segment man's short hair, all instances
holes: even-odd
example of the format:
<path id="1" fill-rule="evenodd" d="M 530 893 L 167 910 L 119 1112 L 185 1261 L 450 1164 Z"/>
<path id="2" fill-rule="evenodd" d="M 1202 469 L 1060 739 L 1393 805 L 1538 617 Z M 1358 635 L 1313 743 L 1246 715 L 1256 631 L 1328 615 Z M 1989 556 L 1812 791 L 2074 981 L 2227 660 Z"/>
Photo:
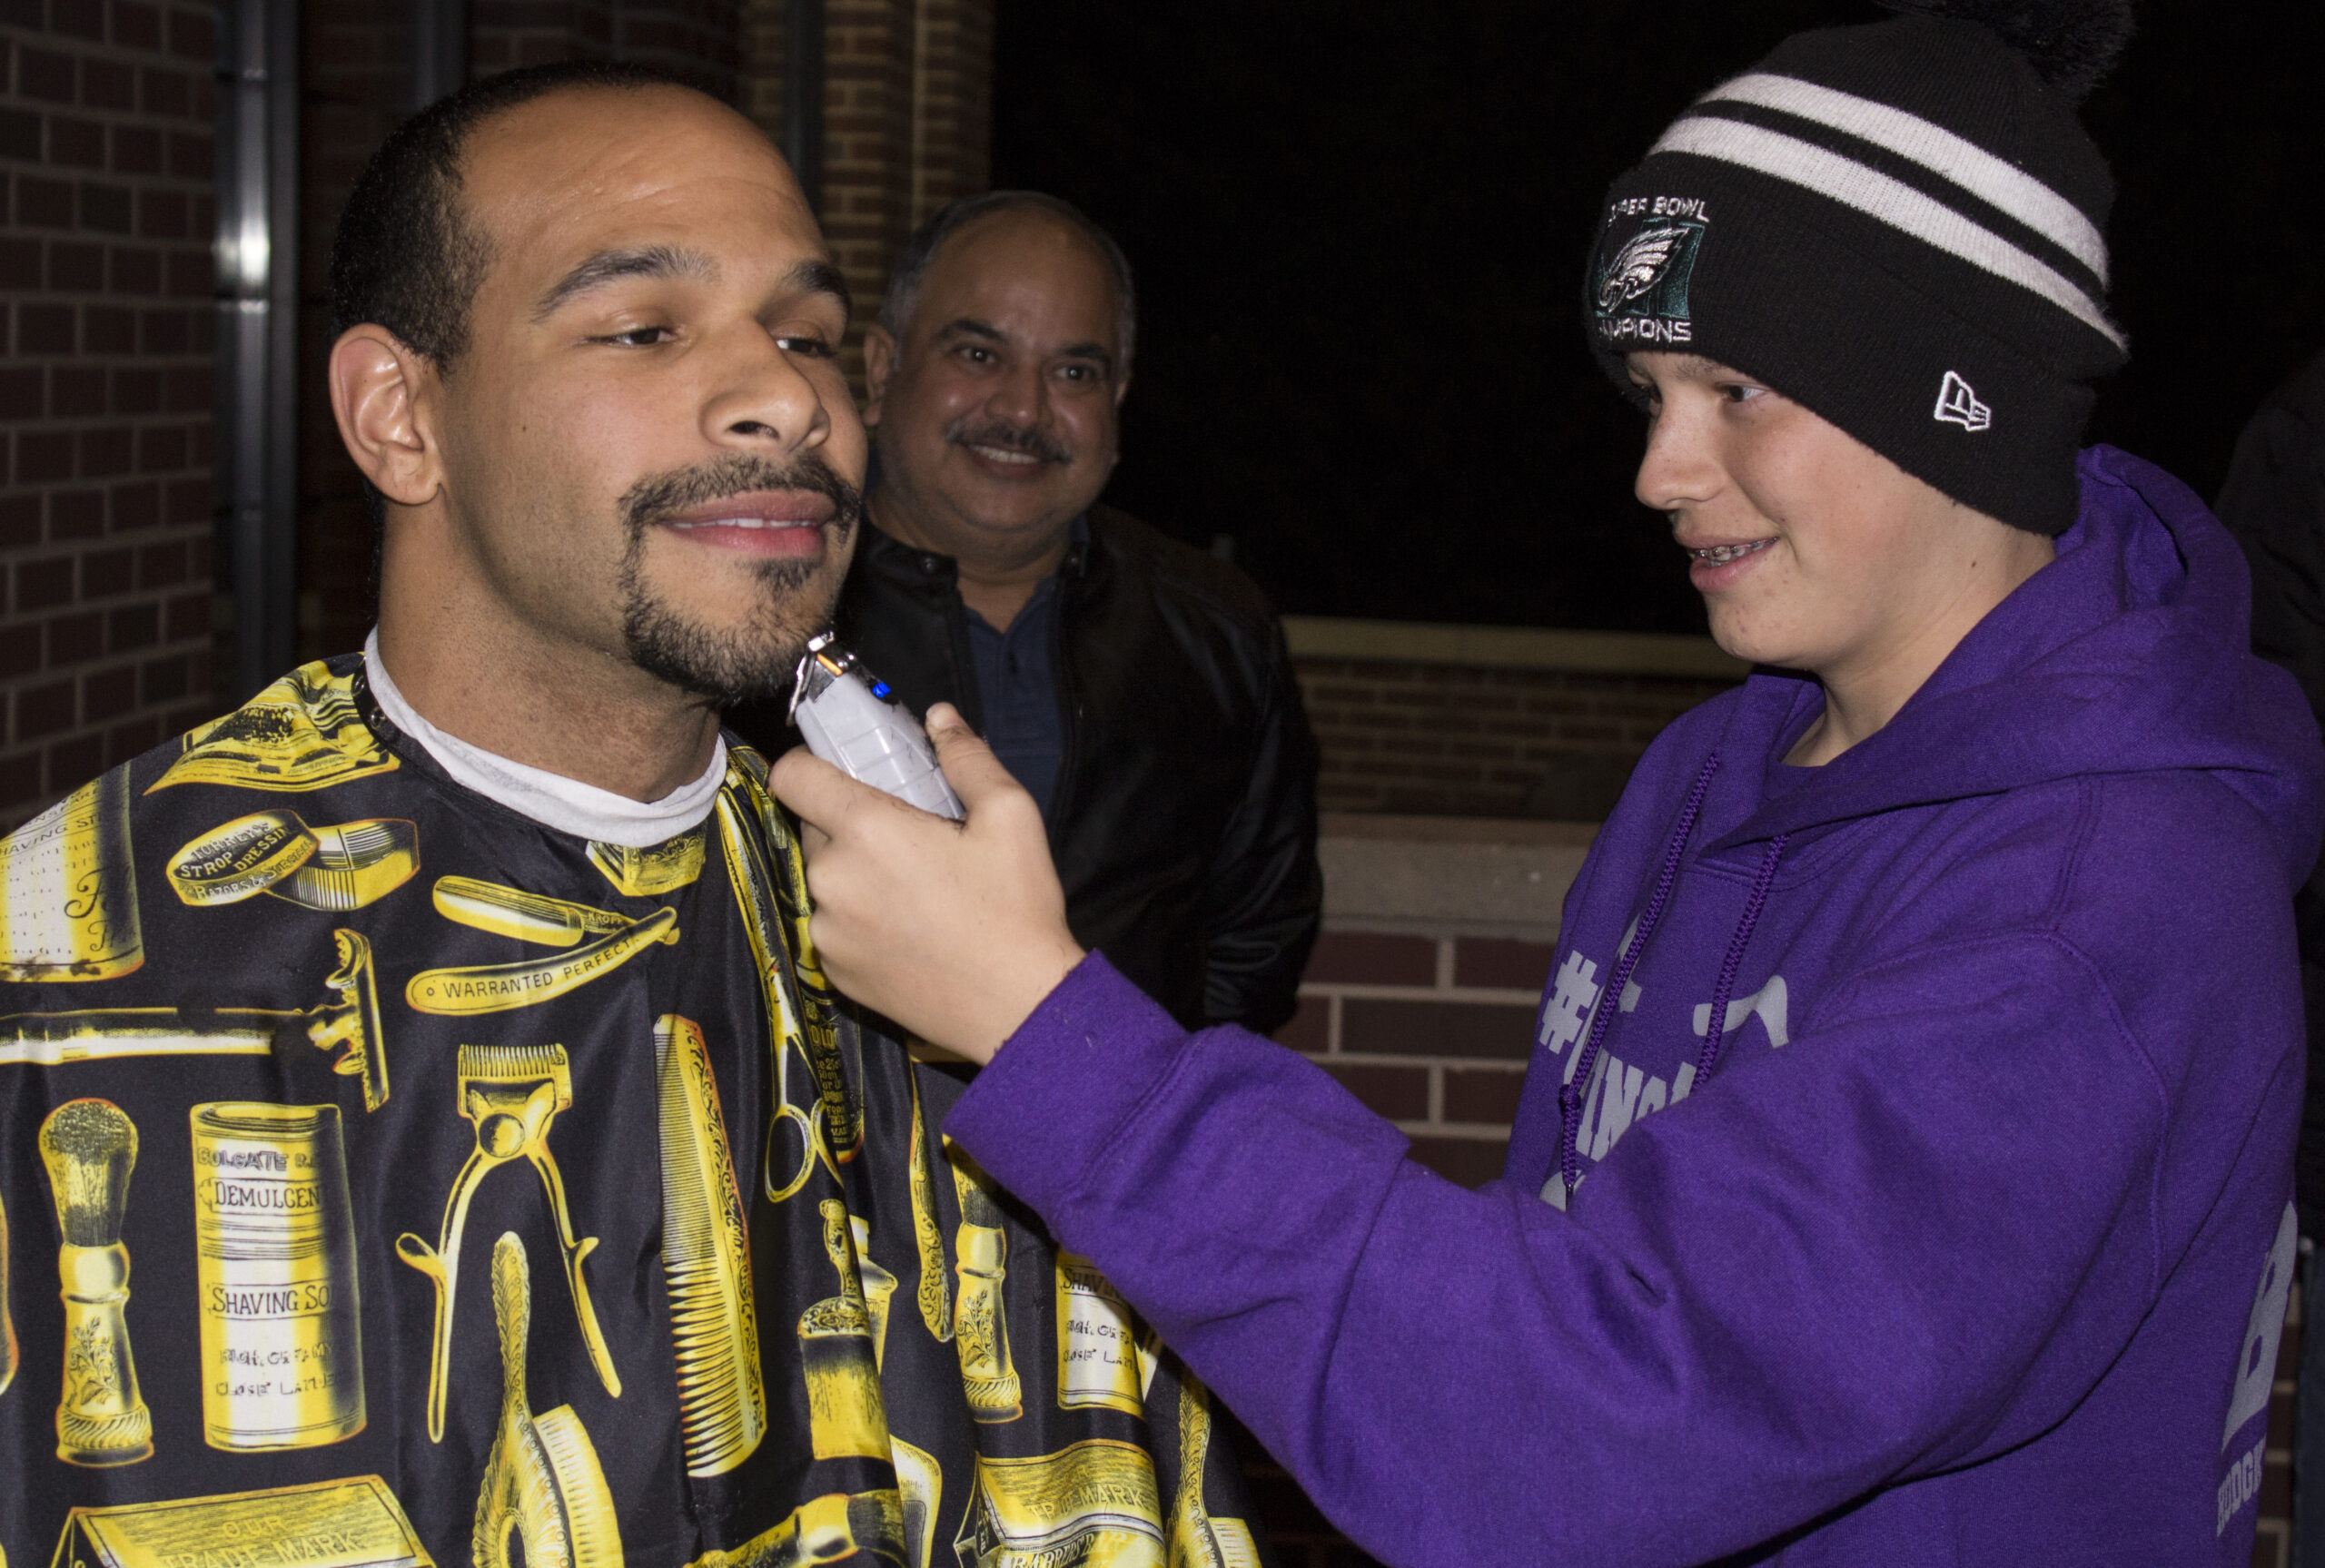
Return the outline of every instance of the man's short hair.
<path id="1" fill-rule="evenodd" d="M 1021 190 L 999 190 L 956 199 L 935 212 L 910 238 L 896 256 L 876 321 L 900 343 L 917 304 L 926 271 L 945 242 L 960 230 L 985 216 L 1024 209 L 1041 212 L 1060 219 L 1087 240 L 1106 261 L 1119 291 L 1118 348 L 1121 365 L 1126 372 L 1133 355 L 1136 319 L 1136 298 L 1131 265 L 1114 237 L 1072 203 L 1047 193 Z"/>
<path id="2" fill-rule="evenodd" d="M 401 122 L 372 156 L 351 192 L 338 225 L 331 254 L 329 289 L 333 336 L 360 322 L 378 323 L 442 371 L 450 368 L 468 347 L 472 301 L 490 260 L 490 242 L 460 209 L 461 160 L 470 136 L 487 120 L 538 98 L 568 90 L 691 86 L 666 72 L 641 64 L 587 60 L 557 62 L 515 70 L 468 84 Z"/>

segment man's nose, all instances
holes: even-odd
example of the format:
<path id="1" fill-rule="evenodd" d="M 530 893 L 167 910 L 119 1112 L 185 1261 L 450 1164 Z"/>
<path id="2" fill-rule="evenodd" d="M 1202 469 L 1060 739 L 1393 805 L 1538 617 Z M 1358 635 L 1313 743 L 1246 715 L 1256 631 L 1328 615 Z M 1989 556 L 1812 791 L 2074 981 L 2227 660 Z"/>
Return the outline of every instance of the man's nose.
<path id="1" fill-rule="evenodd" d="M 797 452 L 821 445 L 828 437 L 834 416 L 816 384 L 792 353 L 764 331 L 754 329 L 735 333 L 717 361 L 710 392 L 703 409 L 704 435 L 713 442 Z"/>
<path id="2" fill-rule="evenodd" d="M 1039 363 L 1020 361 L 1011 365 L 994 381 L 984 404 L 987 415 L 1016 424 L 1029 426 L 1044 422 L 1049 412 L 1047 380 Z"/>

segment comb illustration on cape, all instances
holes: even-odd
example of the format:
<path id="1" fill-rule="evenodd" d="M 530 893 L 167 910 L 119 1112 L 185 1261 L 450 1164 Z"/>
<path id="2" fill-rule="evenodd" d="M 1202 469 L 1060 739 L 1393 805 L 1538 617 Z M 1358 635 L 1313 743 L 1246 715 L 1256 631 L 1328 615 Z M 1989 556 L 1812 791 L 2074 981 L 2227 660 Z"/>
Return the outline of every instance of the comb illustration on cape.
<path id="1" fill-rule="evenodd" d="M 609 1395 L 619 1397 L 621 1384 L 596 1317 L 582 1267 L 598 1238 L 575 1237 L 563 1182 L 548 1141 L 555 1117 L 572 1104 L 571 1074 L 567 1054 L 560 1044 L 535 1046 L 461 1046 L 458 1051 L 458 1113 L 474 1125 L 475 1145 L 450 1188 L 437 1246 L 408 1231 L 396 1239 L 397 1256 L 434 1282 L 436 1307 L 428 1414 L 430 1441 L 442 1441 L 448 1388 L 450 1349 L 462 1236 L 469 1207 L 478 1187 L 490 1171 L 520 1157 L 531 1162 L 544 1185 L 559 1230 L 579 1324 L 591 1360 Z"/>
<path id="2" fill-rule="evenodd" d="M 569 1405 L 534 1415 L 529 1409 L 525 1367 L 529 1326 L 529 1281 L 526 1250 L 515 1233 L 504 1233 L 495 1243 L 491 1265 L 492 1292 L 502 1359 L 504 1390 L 500 1422 L 478 1499 L 471 1550 L 476 1568 L 512 1568 L 508 1542 L 513 1533 L 521 1543 L 523 1568 L 621 1568 L 624 1559 L 613 1501 L 590 1439 Z"/>
<path id="3" fill-rule="evenodd" d="M 767 1425 L 745 1215 L 704 1035 L 693 1021 L 669 1013 L 655 1024 L 665 1228 L 663 1257 L 670 1299 L 688 1473 L 698 1477 L 721 1474 L 739 1465 L 760 1445 Z"/>

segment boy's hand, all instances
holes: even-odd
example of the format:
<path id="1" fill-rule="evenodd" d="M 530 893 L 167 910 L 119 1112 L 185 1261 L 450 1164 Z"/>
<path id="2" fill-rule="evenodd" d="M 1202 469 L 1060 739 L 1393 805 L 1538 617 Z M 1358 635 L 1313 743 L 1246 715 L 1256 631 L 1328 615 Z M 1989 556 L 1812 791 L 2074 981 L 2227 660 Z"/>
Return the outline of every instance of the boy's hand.
<path id="1" fill-rule="evenodd" d="M 805 823 L 813 939 L 826 971 L 846 993 L 933 1043 L 984 1063 L 1084 954 L 1067 928 L 1063 892 L 1051 862 L 1039 808 L 949 705 L 932 706 L 926 724 L 940 764 L 967 812 L 965 823 L 952 823 L 854 780 L 799 746 L 778 760 L 771 772 L 772 792 Z"/>

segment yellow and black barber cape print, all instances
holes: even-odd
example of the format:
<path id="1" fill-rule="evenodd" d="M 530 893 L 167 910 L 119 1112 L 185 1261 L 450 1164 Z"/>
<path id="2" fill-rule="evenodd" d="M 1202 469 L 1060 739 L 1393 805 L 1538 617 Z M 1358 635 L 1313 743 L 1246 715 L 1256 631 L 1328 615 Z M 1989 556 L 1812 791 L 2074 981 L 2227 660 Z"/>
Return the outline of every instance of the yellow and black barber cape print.
<path id="1" fill-rule="evenodd" d="M 299 669 L 230 715 L 103 776 L 0 844 L 0 1563 L 144 1568 L 341 1568 L 424 1563 L 535 1568 L 875 1563 L 910 1568 L 1239 1564 L 1261 1560 L 1207 1401 L 1085 1260 L 1064 1254 L 938 1136 L 957 1087 L 834 1000 L 808 945 L 802 860 L 756 754 L 736 751 L 714 814 L 696 831 L 645 850 L 581 841 L 465 790 L 385 721 L 349 657 Z"/>

